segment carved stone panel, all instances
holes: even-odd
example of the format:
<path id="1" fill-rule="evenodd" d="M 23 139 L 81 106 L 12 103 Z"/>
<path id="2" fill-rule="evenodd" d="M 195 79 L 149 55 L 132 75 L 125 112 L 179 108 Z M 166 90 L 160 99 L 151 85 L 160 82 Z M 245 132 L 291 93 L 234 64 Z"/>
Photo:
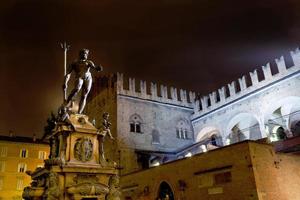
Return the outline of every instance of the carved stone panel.
<path id="1" fill-rule="evenodd" d="M 90 161 L 92 159 L 93 153 L 93 144 L 90 138 L 86 137 L 82 137 L 84 138 L 78 138 L 75 143 L 74 148 L 74 157 L 78 160 L 84 162 Z"/>

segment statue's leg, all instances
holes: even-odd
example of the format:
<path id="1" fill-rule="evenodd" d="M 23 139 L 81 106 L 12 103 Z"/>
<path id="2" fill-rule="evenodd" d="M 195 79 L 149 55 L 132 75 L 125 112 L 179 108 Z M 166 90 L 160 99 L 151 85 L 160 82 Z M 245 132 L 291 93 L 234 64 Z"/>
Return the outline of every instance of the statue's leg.
<path id="1" fill-rule="evenodd" d="M 75 81 L 75 88 L 73 89 L 68 97 L 67 102 L 67 104 L 69 104 L 71 100 L 75 97 L 82 87 L 83 85 L 83 79 L 79 78 Z"/>
<path id="2" fill-rule="evenodd" d="M 83 111 L 86 103 L 86 99 L 90 91 L 92 84 L 92 79 L 91 77 L 86 80 L 84 82 L 82 93 L 81 99 L 79 105 L 79 109 L 78 113 L 81 114 Z"/>

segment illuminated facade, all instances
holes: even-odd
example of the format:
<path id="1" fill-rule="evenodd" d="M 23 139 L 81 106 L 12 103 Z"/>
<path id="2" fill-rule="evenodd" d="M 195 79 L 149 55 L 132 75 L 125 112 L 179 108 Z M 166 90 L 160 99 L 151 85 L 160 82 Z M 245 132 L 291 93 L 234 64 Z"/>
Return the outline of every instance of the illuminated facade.
<path id="1" fill-rule="evenodd" d="M 0 136 L 0 200 L 21 200 L 24 187 L 30 185 L 31 179 L 25 172 L 28 171 L 34 171 L 38 167 L 44 166 L 44 159 L 48 157 L 49 153 L 49 145 L 33 138 L 13 136 L 9 137 L 4 136 Z"/>
<path id="2" fill-rule="evenodd" d="M 106 111 L 111 113 L 113 126 L 112 131 L 117 139 L 117 148 L 109 148 L 116 145 L 115 141 L 107 144 L 107 153 L 112 154 L 124 169 L 120 172 L 123 174 L 157 165 L 181 158 L 245 140 L 256 140 L 268 137 L 270 141 L 288 138 L 300 135 L 300 51 L 297 49 L 291 52 L 290 57 L 275 59 L 274 63 L 264 66 L 217 90 L 212 92 L 208 95 L 197 98 L 195 93 L 158 84 L 151 82 L 150 84 L 145 81 L 137 81 L 133 78 L 126 78 L 121 74 L 101 76 L 96 80 L 87 109 L 88 115 L 100 125 L 102 113 Z"/>

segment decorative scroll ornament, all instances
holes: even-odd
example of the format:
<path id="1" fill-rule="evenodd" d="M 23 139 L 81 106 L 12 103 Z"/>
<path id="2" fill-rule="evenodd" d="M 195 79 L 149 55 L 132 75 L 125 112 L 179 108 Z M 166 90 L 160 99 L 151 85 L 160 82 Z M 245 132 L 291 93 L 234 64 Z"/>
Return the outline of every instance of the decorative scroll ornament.
<path id="1" fill-rule="evenodd" d="M 84 162 L 90 161 L 92 159 L 93 151 L 93 144 L 90 138 L 86 137 L 82 137 L 84 138 L 78 138 L 74 146 L 74 157 L 78 160 Z"/>

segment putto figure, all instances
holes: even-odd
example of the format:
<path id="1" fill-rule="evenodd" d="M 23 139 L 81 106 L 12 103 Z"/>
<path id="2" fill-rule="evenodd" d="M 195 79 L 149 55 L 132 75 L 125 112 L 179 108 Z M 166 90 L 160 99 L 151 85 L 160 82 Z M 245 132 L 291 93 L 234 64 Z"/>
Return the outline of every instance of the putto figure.
<path id="1" fill-rule="evenodd" d="M 78 113 L 81 114 L 83 111 L 86 103 L 86 99 L 91 88 L 92 84 L 92 76 L 90 70 L 90 68 L 94 69 L 98 71 L 102 71 L 102 66 L 96 66 L 92 61 L 88 59 L 89 50 L 87 49 L 82 49 L 79 53 L 79 59 L 71 63 L 68 68 L 66 73 L 63 87 L 64 93 L 64 106 L 67 106 L 71 101 L 78 93 L 82 88 L 82 93 L 79 105 Z M 67 96 L 67 90 L 68 86 L 67 85 L 70 78 L 72 72 L 76 73 L 75 74 L 75 86 L 68 97 Z"/>

